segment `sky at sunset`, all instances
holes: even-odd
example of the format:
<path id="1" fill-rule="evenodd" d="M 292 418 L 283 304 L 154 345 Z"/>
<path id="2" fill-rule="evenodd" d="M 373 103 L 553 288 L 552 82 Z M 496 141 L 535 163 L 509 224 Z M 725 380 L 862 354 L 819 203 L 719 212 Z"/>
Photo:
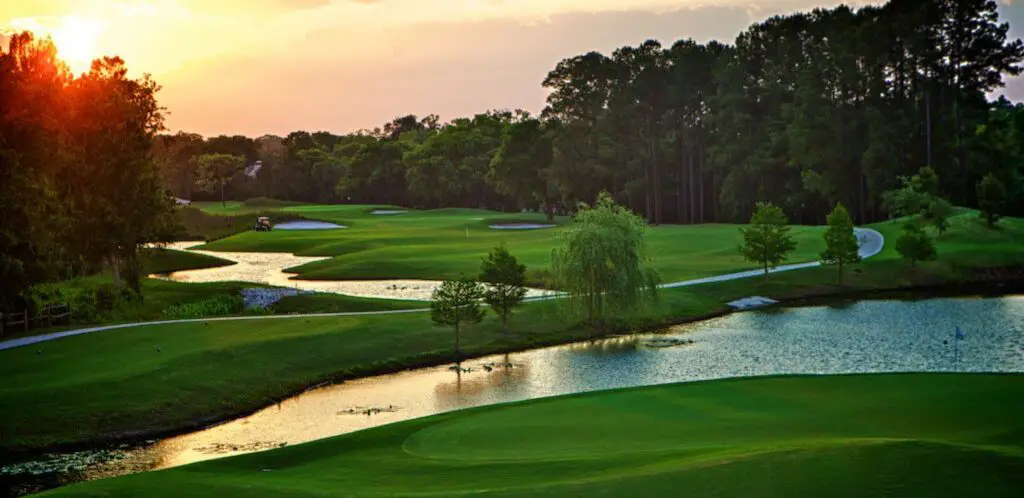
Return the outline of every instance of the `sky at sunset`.
<path id="1" fill-rule="evenodd" d="M 116 54 L 123 57 L 134 74 L 151 73 L 163 87 L 159 100 L 169 109 L 168 128 L 209 134 L 282 135 L 298 129 L 343 133 L 378 126 L 398 115 L 437 113 L 443 120 L 496 108 L 522 108 L 536 113 L 543 107 L 545 92 L 539 84 L 559 60 L 591 50 L 609 53 L 615 48 L 653 38 L 667 45 L 680 38 L 731 41 L 748 25 L 774 15 L 821 6 L 831 7 L 841 2 L 803 0 L 5 0 L 0 0 L 0 31 L 29 30 L 50 34 L 74 70 L 85 68 L 92 56 Z M 1010 23 L 1013 37 L 1024 37 L 1024 0 L 1002 1 L 1001 18 Z M 1024 80 L 1015 79 L 1001 92 L 1014 100 L 1024 101 Z M 878 3 L 853 0 L 847 4 Z"/>

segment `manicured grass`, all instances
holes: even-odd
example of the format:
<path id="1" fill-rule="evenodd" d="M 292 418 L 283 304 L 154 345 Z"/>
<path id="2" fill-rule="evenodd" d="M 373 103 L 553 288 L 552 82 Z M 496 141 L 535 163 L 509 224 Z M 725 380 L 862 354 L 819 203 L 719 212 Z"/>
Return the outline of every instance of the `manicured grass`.
<path id="1" fill-rule="evenodd" d="M 345 230 L 245 232 L 205 245 L 207 250 L 289 252 L 304 256 L 333 256 L 332 259 L 292 268 L 304 279 L 325 280 L 408 278 L 441 279 L 478 274 L 481 257 L 504 241 L 512 253 L 531 270 L 531 284 L 542 286 L 560 227 L 535 230 L 496 230 L 488 228 L 489 224 L 522 222 L 547 223 L 544 214 L 502 213 L 468 209 L 445 209 L 384 216 L 369 214 L 376 206 L 347 206 L 301 206 L 284 208 L 284 212 L 309 218 L 340 223 L 351 228 Z M 648 238 L 655 265 L 667 282 L 708 276 L 753 268 L 758 265 L 743 260 L 736 248 L 742 243 L 738 225 L 709 224 L 693 226 L 667 225 L 653 228 Z M 790 258 L 793 263 L 816 260 L 823 247 L 821 227 L 794 226 L 792 232 L 799 245 Z M 554 223 L 563 224 L 568 220 L 559 217 Z"/>
<path id="2" fill-rule="evenodd" d="M 114 435 L 180 428 L 199 420 L 222 417 L 258 408 L 318 382 L 450 361 L 452 342 L 450 329 L 431 326 L 427 312 L 408 314 L 352 317 L 269 319 L 181 324 L 122 329 L 63 339 L 30 347 L 0 351 L 0 405 L 20 407 L 0 417 L 0 450 L 87 441 Z M 1024 236 L 1022 220 L 1003 220 L 1001 231 L 979 235 L 973 216 L 956 219 L 956 227 L 939 239 L 939 260 L 912 269 L 891 248 L 901 225 L 889 222 L 873 225 L 887 236 L 886 250 L 848 273 L 843 286 L 837 286 L 833 267 L 812 268 L 773 275 L 766 281 L 755 278 L 665 290 L 660 305 L 632 323 L 633 328 L 648 327 L 724 311 L 728 301 L 752 295 L 788 298 L 951 282 L 978 277 L 973 272 L 991 262 L 1024 261 L 1024 254 L 1011 250 Z M 556 301 L 526 304 L 512 319 L 512 334 L 504 337 L 494 316 L 462 332 L 462 345 L 468 355 L 478 355 L 566 342 L 591 337 L 593 333 L 565 321 L 556 309 Z M 197 285 L 150 281 L 147 299 L 166 302 L 193 298 Z M 280 305 L 289 311 L 319 311 L 351 298 L 313 296 Z"/>
<path id="3" fill-rule="evenodd" d="M 141 250 L 140 256 L 142 261 L 144 274 L 153 274 L 168 273 L 176 271 L 220 267 L 235 264 L 234 262 L 207 255 L 167 249 L 147 248 Z"/>
<path id="4" fill-rule="evenodd" d="M 300 313 L 321 313 L 377 311 L 428 308 L 431 304 L 423 301 L 369 298 L 323 293 L 287 297 L 271 306 L 272 311 L 277 314 Z"/>
<path id="5" fill-rule="evenodd" d="M 177 208 L 182 229 L 176 236 L 176 240 L 200 240 L 211 241 L 252 230 L 257 217 L 262 214 L 272 214 L 275 222 L 303 219 L 303 217 L 278 211 L 279 207 L 261 207 L 229 204 L 227 208 L 223 208 L 217 203 L 217 210 L 207 206 L 210 211 L 192 206 L 188 206 Z"/>
<path id="6" fill-rule="evenodd" d="M 229 496 L 644 496 L 787 497 L 791 496 L 1016 497 L 1024 487 L 1024 375 L 966 374 L 887 374 L 869 375 L 735 379 L 600 392 L 473 409 L 399 423 L 291 447 L 70 486 L 48 492 L 43 496 L 144 496 L 148 495 Z"/>

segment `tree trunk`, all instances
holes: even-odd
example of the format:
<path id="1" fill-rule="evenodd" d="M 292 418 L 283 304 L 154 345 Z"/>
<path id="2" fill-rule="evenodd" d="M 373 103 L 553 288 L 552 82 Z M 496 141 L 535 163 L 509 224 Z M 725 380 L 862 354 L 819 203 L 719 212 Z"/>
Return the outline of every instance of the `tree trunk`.
<path id="1" fill-rule="evenodd" d="M 859 194 L 859 201 L 860 223 L 867 223 L 866 215 L 865 198 L 866 181 L 865 176 L 862 171 L 860 175 Z M 863 168 L 863 165 L 860 167 Z"/>
<path id="2" fill-rule="evenodd" d="M 840 258 L 838 262 L 838 282 L 840 286 L 843 284 L 843 260 Z"/>
<path id="3" fill-rule="evenodd" d="M 677 223 L 681 224 L 685 224 L 684 208 L 683 185 L 683 181 L 685 174 L 685 168 L 686 164 L 683 152 L 683 145 L 681 137 L 677 141 L 677 149 L 679 154 L 680 164 L 678 175 L 677 188 Z"/>
<path id="4" fill-rule="evenodd" d="M 547 201 L 545 206 L 547 215 L 547 221 L 553 221 L 554 211 L 554 207 L 553 202 L 549 201 Z"/>
<path id="5" fill-rule="evenodd" d="M 649 146 L 651 157 L 652 169 L 652 173 L 654 180 L 654 221 L 656 225 L 660 225 L 662 221 L 662 203 L 661 180 L 660 170 L 658 162 L 656 142 L 652 140 Z"/>
<path id="6" fill-rule="evenodd" d="M 455 361 L 458 362 L 460 358 L 459 335 L 459 325 L 457 321 L 454 326 L 455 342 Z"/>
<path id="7" fill-rule="evenodd" d="M 706 221 L 705 214 L 705 198 L 704 194 L 705 188 L 705 179 L 702 173 L 699 177 L 698 187 L 699 203 L 698 223 L 703 223 Z"/>
<path id="8" fill-rule="evenodd" d="M 225 192 L 225 180 L 222 179 L 220 183 L 220 191 L 222 203 L 222 207 L 226 207 Z"/>
<path id="9" fill-rule="evenodd" d="M 109 263 L 111 268 L 112 274 L 113 283 L 116 289 L 120 291 L 122 284 L 120 263 L 118 255 L 116 253 L 109 256 Z"/>
<path id="10" fill-rule="evenodd" d="M 652 184 L 650 172 L 650 165 L 646 163 L 644 167 L 645 191 L 645 217 L 648 222 L 653 222 L 653 201 L 651 193 L 652 189 Z"/>
<path id="11" fill-rule="evenodd" d="M 931 117 L 930 94 L 926 85 L 925 94 L 926 127 L 926 150 L 927 166 L 932 167 L 932 144 Z"/>
<path id="12" fill-rule="evenodd" d="M 766 281 L 768 280 L 769 272 L 769 268 L 767 259 L 763 260 L 764 266 L 764 280 Z"/>
<path id="13" fill-rule="evenodd" d="M 508 333 L 508 313 L 506 312 L 506 313 L 502 314 L 501 319 L 502 317 L 502 330 L 503 334 L 507 335 Z"/>
<path id="14" fill-rule="evenodd" d="M 689 199 L 690 203 L 689 216 L 689 223 L 692 224 L 696 223 L 695 217 L 696 211 L 695 207 L 694 184 L 694 172 L 695 166 L 693 149 L 691 149 L 688 155 L 689 187 Z"/>

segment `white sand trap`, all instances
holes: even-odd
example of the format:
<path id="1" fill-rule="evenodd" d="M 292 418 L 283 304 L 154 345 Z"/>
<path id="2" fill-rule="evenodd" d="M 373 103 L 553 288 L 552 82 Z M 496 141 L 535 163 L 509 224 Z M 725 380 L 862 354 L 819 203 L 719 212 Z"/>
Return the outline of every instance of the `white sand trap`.
<path id="1" fill-rule="evenodd" d="M 507 223 L 505 224 L 495 224 L 489 225 L 489 228 L 499 230 L 526 230 L 537 229 L 552 228 L 557 225 L 551 224 L 518 223 Z"/>
<path id="2" fill-rule="evenodd" d="M 374 210 L 369 214 L 376 215 L 391 215 L 404 214 L 409 211 L 403 210 Z"/>
<path id="3" fill-rule="evenodd" d="M 178 242 L 165 245 L 169 249 L 180 250 L 213 256 L 236 262 L 236 264 L 222 267 L 173 272 L 165 275 L 149 275 L 153 278 L 182 282 L 209 282 L 232 281 L 251 282 L 310 291 L 335 293 L 363 297 L 417 300 L 427 301 L 441 282 L 426 280 L 308 280 L 292 279 L 294 274 L 285 272 L 284 269 L 331 258 L 327 257 L 304 257 L 286 253 L 254 252 L 225 252 L 188 249 L 203 242 Z M 528 289 L 527 297 L 538 297 L 546 295 L 547 291 L 536 289 Z"/>
<path id="4" fill-rule="evenodd" d="M 753 296 L 744 298 L 727 303 L 732 308 L 741 310 L 761 307 L 777 303 L 777 301 L 772 299 L 760 296 Z"/>
<path id="5" fill-rule="evenodd" d="M 347 226 L 327 222 L 317 221 L 289 221 L 273 225 L 273 229 L 288 230 L 314 230 L 337 229 L 347 228 Z"/>

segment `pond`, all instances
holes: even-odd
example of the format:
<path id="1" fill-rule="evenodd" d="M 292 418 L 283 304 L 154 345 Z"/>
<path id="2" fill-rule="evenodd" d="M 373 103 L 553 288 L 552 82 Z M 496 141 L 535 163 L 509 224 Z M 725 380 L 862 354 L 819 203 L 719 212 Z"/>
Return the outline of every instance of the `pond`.
<path id="1" fill-rule="evenodd" d="M 372 280 L 306 280 L 293 278 L 297 275 L 285 270 L 306 264 L 326 260 L 331 257 L 299 256 L 290 253 L 209 251 L 195 248 L 204 242 L 171 242 L 164 246 L 168 249 L 198 253 L 232 261 L 234 265 L 149 275 L 153 278 L 181 282 L 223 282 L 227 281 L 250 282 L 307 291 L 335 293 L 361 297 L 414 300 L 429 300 L 434 290 L 440 285 L 441 281 L 404 279 Z M 539 289 L 528 289 L 527 296 L 533 298 L 541 297 L 552 293 Z"/>
<path id="2" fill-rule="evenodd" d="M 348 228 L 346 226 L 333 223 L 320 221 L 302 220 L 278 223 L 274 225 L 272 229 L 279 230 L 323 230 Z"/>
<path id="3" fill-rule="evenodd" d="M 107 463 L 90 463 L 84 471 L 36 477 L 7 475 L 6 480 L 19 479 L 22 485 L 51 486 L 66 482 L 176 466 L 208 459 L 300 443 L 389 423 L 469 407 L 596 390 L 728 377 L 795 373 L 806 374 L 923 371 L 1024 372 L 1024 295 L 993 298 L 966 298 L 907 301 L 867 301 L 838 305 L 742 312 L 707 321 L 671 328 L 665 333 L 624 336 L 464 361 L 464 372 L 451 371 L 449 365 L 361 379 L 312 390 L 249 416 L 199 431 L 120 451 Z M 956 342 L 953 333 L 959 325 L 967 338 Z"/>
<path id="4" fill-rule="evenodd" d="M 549 228 L 557 226 L 553 224 L 520 223 L 506 223 L 504 224 L 495 224 L 489 225 L 489 228 L 497 230 L 531 230 Z"/>

